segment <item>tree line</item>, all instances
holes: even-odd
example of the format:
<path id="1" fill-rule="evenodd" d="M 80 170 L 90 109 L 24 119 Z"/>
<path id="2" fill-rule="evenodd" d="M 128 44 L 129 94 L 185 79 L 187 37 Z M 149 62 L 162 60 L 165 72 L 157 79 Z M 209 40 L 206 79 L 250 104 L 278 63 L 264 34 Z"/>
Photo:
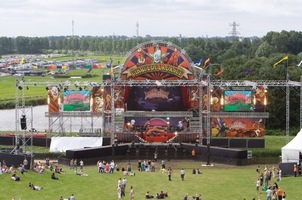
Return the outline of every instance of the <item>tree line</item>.
<path id="1" fill-rule="evenodd" d="M 0 37 L 0 55 L 13 54 L 63 53 L 65 54 L 79 52 L 84 54 L 125 56 L 131 49 L 142 43 L 154 40 L 161 40 L 171 42 L 176 45 L 185 50 L 193 62 L 198 62 L 201 58 L 205 59 L 210 58 L 210 62 L 214 67 L 208 68 L 211 74 L 216 74 L 223 69 L 223 73 L 218 76 L 213 76 L 213 79 L 230 80 L 285 80 L 288 73 L 291 81 L 300 81 L 302 73 L 302 32 L 292 31 L 282 31 L 280 32 L 268 32 L 263 38 L 255 37 L 246 38 L 222 37 L 214 37 L 210 38 L 200 37 L 195 38 L 191 37 L 153 37 L 149 35 L 142 37 L 112 36 L 95 37 L 91 36 L 61 36 L 39 37 L 28 37 L 20 36 L 15 38 L 7 37 Z M 270 112 L 270 118 L 267 124 L 268 128 L 285 128 L 285 87 L 274 87 L 269 89 L 267 111 Z M 299 127 L 300 123 L 300 87 L 294 88 L 292 86 L 290 93 L 290 126 Z M 287 55 L 289 59 L 279 63 L 274 67 L 272 66 Z"/>

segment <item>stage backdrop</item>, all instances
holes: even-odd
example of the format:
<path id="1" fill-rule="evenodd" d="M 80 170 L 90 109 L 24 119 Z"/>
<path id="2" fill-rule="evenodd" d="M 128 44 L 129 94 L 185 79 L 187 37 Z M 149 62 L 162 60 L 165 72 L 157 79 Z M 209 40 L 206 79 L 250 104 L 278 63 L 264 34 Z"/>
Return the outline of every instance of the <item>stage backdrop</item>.
<path id="1" fill-rule="evenodd" d="M 194 72 L 191 60 L 184 50 L 170 43 L 166 43 L 161 41 L 157 42 L 152 42 L 139 45 L 130 55 L 125 62 L 121 73 L 123 80 L 144 80 L 148 83 L 148 80 L 159 80 L 157 86 L 153 87 L 125 87 L 120 93 L 123 97 L 124 103 L 127 103 L 126 110 L 155 111 L 185 111 L 189 109 L 192 104 L 189 95 L 189 87 L 185 86 L 170 87 L 164 86 L 159 81 L 168 80 L 192 80 L 194 77 Z"/>
<path id="2" fill-rule="evenodd" d="M 212 136 L 217 137 L 264 137 L 265 133 L 265 128 L 264 121 L 260 118 L 213 118 L 211 119 L 212 127 Z"/>

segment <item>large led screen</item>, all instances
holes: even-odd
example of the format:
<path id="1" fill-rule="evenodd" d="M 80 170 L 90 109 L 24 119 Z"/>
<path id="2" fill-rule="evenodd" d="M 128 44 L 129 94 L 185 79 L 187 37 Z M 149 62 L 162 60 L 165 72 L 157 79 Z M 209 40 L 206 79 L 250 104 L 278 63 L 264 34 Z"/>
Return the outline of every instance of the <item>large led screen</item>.
<path id="1" fill-rule="evenodd" d="M 90 91 L 80 91 L 70 90 L 72 91 L 66 90 L 68 91 L 64 91 L 63 106 L 63 111 L 90 111 Z"/>
<path id="2" fill-rule="evenodd" d="M 239 91 L 241 90 L 225 90 L 224 93 L 224 111 L 243 112 L 248 112 L 253 110 L 252 105 L 252 91 L 245 90 Z"/>
<path id="3" fill-rule="evenodd" d="M 128 110 L 151 111 L 186 111 L 187 109 L 184 105 L 183 103 L 182 92 L 181 88 L 177 87 L 132 87 L 131 92 L 129 96 L 129 100 L 127 104 L 127 108 Z"/>

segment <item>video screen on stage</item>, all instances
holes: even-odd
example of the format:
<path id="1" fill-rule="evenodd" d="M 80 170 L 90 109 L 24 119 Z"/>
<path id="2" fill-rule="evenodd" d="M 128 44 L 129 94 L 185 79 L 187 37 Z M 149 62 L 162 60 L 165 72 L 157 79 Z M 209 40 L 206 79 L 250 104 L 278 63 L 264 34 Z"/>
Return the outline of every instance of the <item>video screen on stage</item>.
<path id="1" fill-rule="evenodd" d="M 178 87 L 132 87 L 131 90 L 129 97 L 129 100 L 127 104 L 127 109 L 129 110 L 152 111 L 185 111 L 187 110 L 183 103 L 182 93 L 182 89 Z"/>
<path id="2" fill-rule="evenodd" d="M 265 133 L 265 123 L 264 119 L 260 118 L 211 118 L 212 136 L 215 137 L 264 137 Z"/>
<path id="3" fill-rule="evenodd" d="M 189 127 L 189 119 L 186 117 L 167 117 L 169 118 L 159 117 L 150 118 L 144 117 L 126 117 L 125 120 L 125 127 L 127 130 L 134 131 L 142 131 L 151 132 L 155 130 L 159 131 L 168 132 L 181 131 Z"/>
<path id="4" fill-rule="evenodd" d="M 248 112 L 252 111 L 252 91 L 248 90 L 225 90 L 224 93 L 224 111 L 237 112 Z"/>
<path id="5" fill-rule="evenodd" d="M 83 91 L 68 90 L 66 91 L 64 91 L 63 102 L 63 111 L 90 111 L 90 91 L 82 90 Z"/>

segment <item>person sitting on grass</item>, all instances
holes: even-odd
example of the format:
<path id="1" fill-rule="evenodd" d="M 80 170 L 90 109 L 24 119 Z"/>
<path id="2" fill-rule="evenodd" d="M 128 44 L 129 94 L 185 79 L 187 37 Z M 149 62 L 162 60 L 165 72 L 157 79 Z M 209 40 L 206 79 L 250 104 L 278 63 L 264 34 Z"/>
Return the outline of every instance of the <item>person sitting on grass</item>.
<path id="1" fill-rule="evenodd" d="M 59 178 L 55 176 L 55 173 L 52 173 L 51 178 L 51 179 L 55 180 L 59 180 Z"/>
<path id="2" fill-rule="evenodd" d="M 78 172 L 76 172 L 76 175 L 83 176 L 88 176 L 88 174 L 85 174 L 82 169 Z"/>
<path id="3" fill-rule="evenodd" d="M 35 184 L 29 183 L 29 185 L 30 189 L 35 190 L 39 190 L 43 189 L 43 187 L 35 186 L 33 185 Z"/>
<path id="4" fill-rule="evenodd" d="M 146 194 L 146 199 L 150 199 L 155 197 L 149 193 L 151 192 L 147 191 Z"/>
<path id="5" fill-rule="evenodd" d="M 21 181 L 20 177 L 15 173 L 14 172 L 11 178 L 13 181 Z"/>
<path id="6" fill-rule="evenodd" d="M 57 173 L 61 174 L 61 172 L 58 166 L 56 164 L 55 169 L 55 173 Z"/>
<path id="7" fill-rule="evenodd" d="M 167 197 L 168 197 L 168 193 L 166 192 L 165 194 L 162 190 L 159 194 L 157 192 L 156 198 L 159 199 L 163 199 Z"/>

